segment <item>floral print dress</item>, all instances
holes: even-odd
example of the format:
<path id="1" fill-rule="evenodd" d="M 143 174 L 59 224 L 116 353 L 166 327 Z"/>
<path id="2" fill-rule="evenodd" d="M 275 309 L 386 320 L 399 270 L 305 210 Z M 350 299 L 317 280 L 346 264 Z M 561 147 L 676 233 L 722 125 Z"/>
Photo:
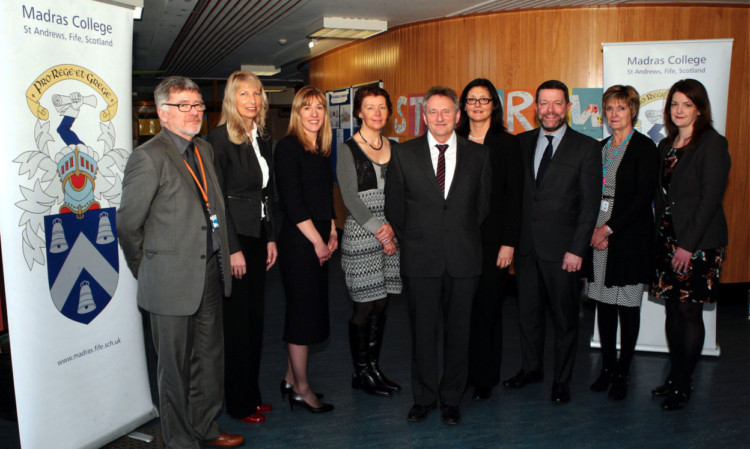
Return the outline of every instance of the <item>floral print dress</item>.
<path id="1" fill-rule="evenodd" d="M 650 288 L 651 294 L 657 298 L 687 302 L 715 303 L 718 293 L 719 275 L 724 257 L 724 247 L 708 249 L 699 249 L 692 254 L 690 265 L 686 272 L 680 273 L 675 272 L 671 264 L 676 248 L 680 246 L 675 234 L 671 209 L 668 205 L 660 223 L 656 241 L 656 276 Z M 668 193 L 673 172 L 680 158 L 683 154 L 683 150 L 672 148 L 667 154 L 664 163 L 661 188 L 664 194 Z"/>

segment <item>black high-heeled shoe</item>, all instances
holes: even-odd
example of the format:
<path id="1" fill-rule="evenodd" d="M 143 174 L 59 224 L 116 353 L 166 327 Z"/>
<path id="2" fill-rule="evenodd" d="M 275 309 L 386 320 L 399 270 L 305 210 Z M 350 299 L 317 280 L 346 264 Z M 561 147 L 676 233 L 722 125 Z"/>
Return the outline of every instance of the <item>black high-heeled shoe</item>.
<path id="1" fill-rule="evenodd" d="M 676 390 L 671 391 L 665 400 L 661 404 L 662 409 L 669 411 L 673 410 L 677 410 L 683 408 L 685 404 L 689 401 L 691 393 L 691 389 L 682 390 L 678 390 L 674 389 Z"/>
<path id="2" fill-rule="evenodd" d="M 293 393 L 293 384 L 289 383 L 283 379 L 282 380 L 280 385 L 281 397 L 282 395 L 282 400 L 285 400 L 286 395 L 289 394 Z M 324 394 L 320 393 L 314 393 L 318 399 L 320 399 L 324 398 Z"/>
<path id="3" fill-rule="evenodd" d="M 309 404 L 297 393 L 291 392 L 289 395 L 290 408 L 292 412 L 295 404 L 302 406 L 312 413 L 324 413 L 332 411 L 335 407 L 331 404 L 321 402 L 321 407 L 314 407 Z"/>
<path id="4" fill-rule="evenodd" d="M 617 374 L 612 377 L 611 383 L 611 387 L 608 394 L 608 398 L 615 401 L 623 400 L 627 396 L 629 380 L 629 376 L 627 375 Z"/>
<path id="5" fill-rule="evenodd" d="M 667 378 L 667 380 L 661 385 L 655 388 L 651 392 L 652 396 L 661 397 L 667 396 L 672 391 L 676 388 L 675 384 L 671 379 Z"/>
<path id="6" fill-rule="evenodd" d="M 606 391 L 609 387 L 612 381 L 612 370 L 605 368 L 603 368 L 595 382 L 590 386 L 590 390 L 596 392 L 601 392 Z"/>

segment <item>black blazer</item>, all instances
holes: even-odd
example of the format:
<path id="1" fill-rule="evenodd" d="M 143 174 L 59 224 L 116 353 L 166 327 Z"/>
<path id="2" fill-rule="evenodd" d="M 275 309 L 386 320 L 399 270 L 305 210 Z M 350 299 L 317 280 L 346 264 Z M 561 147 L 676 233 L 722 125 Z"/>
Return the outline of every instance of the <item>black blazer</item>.
<path id="1" fill-rule="evenodd" d="M 728 241 L 728 230 L 722 200 L 726 186 L 731 165 L 727 139 L 711 129 L 705 131 L 695 147 L 684 152 L 673 171 L 667 195 L 661 190 L 661 180 L 664 161 L 670 148 L 665 138 L 658 146 L 661 164 L 659 174 L 660 178 L 655 202 L 656 222 L 659 226 L 667 204 L 671 205 L 674 226 L 678 246 L 692 253 L 699 249 L 710 249 L 726 245 Z"/>
<path id="2" fill-rule="evenodd" d="M 482 268 L 480 226 L 488 211 L 491 188 L 491 169 L 488 148 L 457 136 L 457 156 L 454 176 L 446 199 L 443 195 L 436 178 L 431 159 L 427 135 L 394 146 L 386 175 L 385 198 L 385 213 L 399 240 L 401 252 L 401 269 L 403 275 L 414 277 L 437 277 L 446 273 L 455 278 L 479 276 Z"/>
<path id="3" fill-rule="evenodd" d="M 522 223 L 518 252 L 523 255 L 534 253 L 542 260 L 562 263 L 565 253 L 569 252 L 580 257 L 586 256 L 598 214 L 601 195 L 601 152 L 599 142 L 567 127 L 539 188 L 536 187 L 534 171 L 534 154 L 540 129 L 538 128 L 519 135 L 522 157 L 524 178 L 522 198 Z"/>
<path id="4" fill-rule="evenodd" d="M 254 237 L 260 237 L 261 215 L 262 203 L 266 204 L 266 216 L 262 221 L 269 241 L 274 241 L 273 202 L 273 165 L 272 144 L 270 139 L 258 139 L 259 150 L 269 167 L 269 180 L 266 188 L 262 189 L 262 172 L 254 150 L 250 143 L 238 145 L 229 140 L 226 124 L 217 127 L 208 134 L 207 139 L 214 149 L 214 158 L 217 175 L 225 200 L 227 213 L 229 239 L 231 254 L 241 250 L 237 234 Z"/>
<path id="5" fill-rule="evenodd" d="M 521 223 L 521 198 L 523 178 L 523 174 L 520 149 L 517 136 L 504 132 L 493 134 L 490 130 L 485 137 L 484 143 L 489 149 L 489 154 L 492 171 L 492 187 L 489 212 L 482 225 L 481 230 L 483 243 L 498 246 L 503 245 L 513 247 L 518 245 Z"/>
<path id="6" fill-rule="evenodd" d="M 608 255 L 604 283 L 606 287 L 631 285 L 650 282 L 653 275 L 653 240 L 654 220 L 652 206 L 658 175 L 659 159 L 655 143 L 648 137 L 635 131 L 622 158 L 617 172 L 613 211 L 610 218 L 606 223 L 614 232 L 609 237 Z M 594 279 L 594 272 L 591 257 L 587 257 L 584 262 L 586 275 L 590 281 Z M 612 137 L 600 141 L 603 148 Z M 589 254 L 593 254 L 593 249 L 589 248 Z"/>

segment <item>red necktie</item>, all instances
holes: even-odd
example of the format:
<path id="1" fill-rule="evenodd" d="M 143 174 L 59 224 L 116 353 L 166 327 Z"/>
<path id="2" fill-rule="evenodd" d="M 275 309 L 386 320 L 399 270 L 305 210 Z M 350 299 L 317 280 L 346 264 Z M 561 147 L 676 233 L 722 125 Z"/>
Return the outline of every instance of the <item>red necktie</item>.
<path id="1" fill-rule="evenodd" d="M 444 195 L 445 191 L 445 153 L 449 146 L 448 144 L 437 144 L 435 145 L 439 152 L 436 175 L 437 180 L 440 186 L 441 191 Z"/>

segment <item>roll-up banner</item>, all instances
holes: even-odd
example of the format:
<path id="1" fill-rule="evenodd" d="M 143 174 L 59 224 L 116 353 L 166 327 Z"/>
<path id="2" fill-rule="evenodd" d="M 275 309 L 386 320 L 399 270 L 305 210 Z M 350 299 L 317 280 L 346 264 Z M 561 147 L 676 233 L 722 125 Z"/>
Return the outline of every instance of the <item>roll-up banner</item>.
<path id="1" fill-rule="evenodd" d="M 133 10 L 89 0 L 7 0 L 0 3 L 3 38 L 0 42 L 0 58 L 8 67 L 3 78 L 6 86 L 0 132 L 4 139 L 0 179 L 2 251 L 13 369 L 21 444 L 25 448 L 98 448 L 130 431 L 155 416 L 148 383 L 141 318 L 135 301 L 136 283 L 125 266 L 117 240 L 117 216 L 124 166 L 132 150 L 131 88 Z"/>
<path id="2" fill-rule="evenodd" d="M 690 78 L 698 80 L 705 86 L 709 96 L 715 129 L 721 134 L 725 133 L 726 123 L 729 79 L 733 39 L 603 43 L 603 90 L 617 84 L 632 85 L 641 95 L 640 111 L 634 127 L 657 143 L 666 136 L 663 115 L 667 95 L 671 86 L 678 80 Z M 664 301 L 653 298 L 644 293 L 641 311 L 641 325 L 636 350 L 666 352 L 668 348 L 664 329 Z M 716 338 L 716 303 L 704 307 L 703 315 L 706 331 L 703 354 L 717 356 L 721 353 Z M 595 324 L 591 346 L 600 347 L 598 330 Z M 605 122 L 604 137 L 609 135 L 610 131 Z"/>

